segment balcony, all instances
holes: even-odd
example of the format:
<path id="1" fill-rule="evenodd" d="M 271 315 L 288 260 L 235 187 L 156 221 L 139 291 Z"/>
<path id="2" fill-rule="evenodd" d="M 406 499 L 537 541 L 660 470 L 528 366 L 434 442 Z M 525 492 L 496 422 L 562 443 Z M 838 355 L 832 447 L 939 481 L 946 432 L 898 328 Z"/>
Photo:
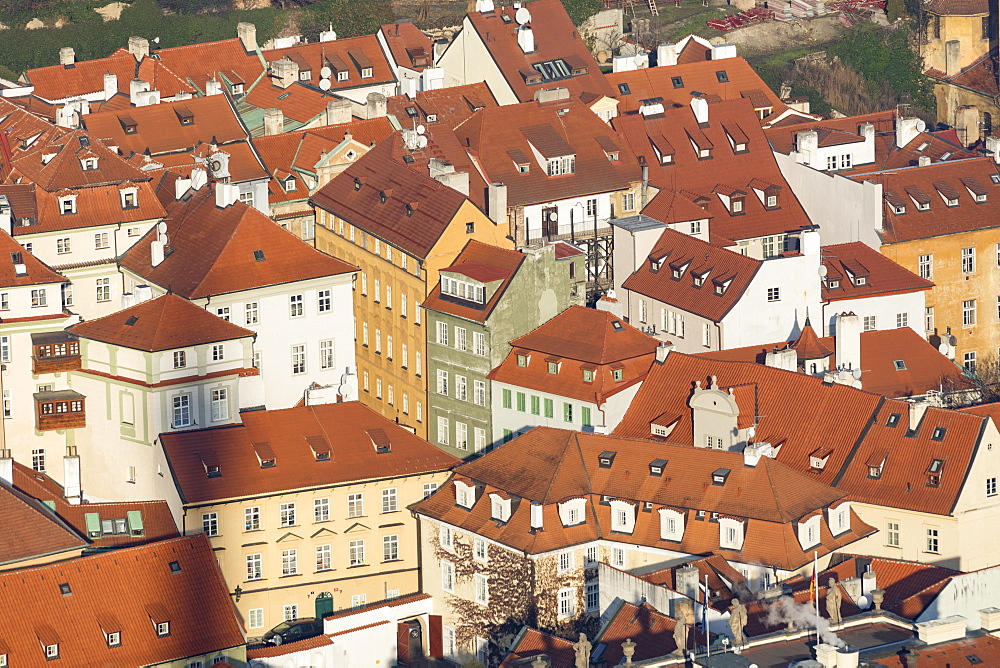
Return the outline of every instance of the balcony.
<path id="1" fill-rule="evenodd" d="M 31 334 L 32 342 L 32 373 L 36 375 L 76 370 L 81 368 L 81 361 L 80 346 L 76 336 L 63 331 L 36 333 Z"/>
<path id="2" fill-rule="evenodd" d="M 85 411 L 85 396 L 73 390 L 59 390 L 34 393 L 36 420 L 36 429 L 40 431 L 46 431 L 82 428 L 86 426 Z"/>

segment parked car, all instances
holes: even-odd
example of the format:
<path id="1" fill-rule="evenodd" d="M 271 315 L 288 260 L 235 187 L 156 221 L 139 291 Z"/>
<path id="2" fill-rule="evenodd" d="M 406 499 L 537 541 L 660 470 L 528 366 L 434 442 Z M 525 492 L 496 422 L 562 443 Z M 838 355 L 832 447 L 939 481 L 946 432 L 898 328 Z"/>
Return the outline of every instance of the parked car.
<path id="1" fill-rule="evenodd" d="M 290 621 L 282 622 L 266 633 L 262 639 L 265 644 L 280 645 L 317 636 L 323 634 L 323 620 L 312 618 L 303 618 Z"/>

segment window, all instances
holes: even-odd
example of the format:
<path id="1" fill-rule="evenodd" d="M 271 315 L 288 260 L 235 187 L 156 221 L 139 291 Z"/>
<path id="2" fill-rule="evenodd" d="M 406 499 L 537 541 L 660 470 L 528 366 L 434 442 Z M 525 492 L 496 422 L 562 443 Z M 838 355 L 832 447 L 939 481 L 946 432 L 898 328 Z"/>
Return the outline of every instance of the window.
<path id="1" fill-rule="evenodd" d="M 573 405 L 569 403 L 564 403 L 564 411 L 563 418 L 564 422 L 570 423 L 573 422 Z"/>
<path id="2" fill-rule="evenodd" d="M 382 490 L 382 513 L 388 513 L 397 511 L 397 492 L 396 488 L 391 488 Z"/>
<path id="3" fill-rule="evenodd" d="M 449 445 L 450 441 L 450 430 L 449 419 L 445 417 L 439 416 L 437 419 L 437 439 L 439 444 L 444 445 Z"/>
<path id="4" fill-rule="evenodd" d="M 359 566 L 365 564 L 365 548 L 363 539 L 349 541 L 349 566 Z"/>
<path id="5" fill-rule="evenodd" d="M 95 233 L 95 249 L 98 250 L 105 249 L 109 248 L 109 235 L 107 232 Z"/>
<path id="6" fill-rule="evenodd" d="M 554 176 L 575 173 L 575 155 L 571 155 L 547 159 L 547 176 Z"/>
<path id="7" fill-rule="evenodd" d="M 246 555 L 247 579 L 249 581 L 262 579 L 262 555 L 258 553 L 256 554 L 250 554 Z"/>
<path id="8" fill-rule="evenodd" d="M 543 399 L 544 417 L 549 418 L 554 418 L 554 400 L 547 398 Z"/>
<path id="9" fill-rule="evenodd" d="M 516 407 L 519 412 L 526 412 L 526 394 L 522 392 L 516 392 Z"/>
<path id="10" fill-rule="evenodd" d="M 487 562 L 488 560 L 487 545 L 485 539 L 478 536 L 475 536 L 473 540 L 473 558 L 482 562 Z"/>
<path id="11" fill-rule="evenodd" d="M 364 517 L 364 502 L 362 493 L 352 493 L 348 495 L 348 518 Z"/>
<path id="12" fill-rule="evenodd" d="M 558 573 L 562 574 L 572 570 L 574 566 L 574 555 L 572 551 L 567 550 L 558 554 Z"/>
<path id="13" fill-rule="evenodd" d="M 292 371 L 293 375 L 302 374 L 306 372 L 306 359 L 305 344 L 299 344 L 291 346 L 292 360 Z"/>
<path id="14" fill-rule="evenodd" d="M 939 554 L 939 531 L 935 528 L 926 528 L 926 552 L 935 554 Z"/>
<path id="15" fill-rule="evenodd" d="M 975 351 L 972 351 L 964 353 L 963 358 L 963 367 L 968 371 L 972 373 L 976 372 L 977 355 Z"/>
<path id="16" fill-rule="evenodd" d="M 227 306 L 225 307 L 221 307 L 216 309 L 218 316 L 227 322 L 231 320 L 230 315 L 231 309 Z"/>
<path id="17" fill-rule="evenodd" d="M 623 211 L 634 211 L 636 207 L 635 206 L 635 193 L 622 193 L 622 203 Z"/>
<path id="18" fill-rule="evenodd" d="M 448 345 L 449 337 L 449 328 L 447 323 L 438 321 L 437 326 L 437 343 L 444 345 Z"/>
<path id="19" fill-rule="evenodd" d="M 453 548 L 453 532 L 451 528 L 447 526 L 442 526 L 439 531 L 439 541 L 442 548 L 451 549 Z"/>
<path id="20" fill-rule="evenodd" d="M 206 513 L 202 514 L 202 524 L 203 532 L 208 536 L 218 536 L 218 515 L 215 511 L 211 513 Z"/>
<path id="21" fill-rule="evenodd" d="M 31 307 L 45 307 L 47 304 L 47 297 L 45 289 L 31 289 Z"/>
<path id="22" fill-rule="evenodd" d="M 455 349 L 461 351 L 467 351 L 467 331 L 465 328 L 455 327 Z"/>
<path id="23" fill-rule="evenodd" d="M 455 447 L 462 450 L 468 450 L 468 425 L 465 423 L 456 421 L 456 440 Z"/>
<path id="24" fill-rule="evenodd" d="M 588 407 L 581 407 L 581 423 L 583 427 L 592 426 L 591 409 Z"/>
<path id="25" fill-rule="evenodd" d="M 423 491 L 423 498 L 427 498 L 433 494 L 436 490 L 438 486 L 438 482 L 432 482 L 428 483 L 424 483 L 422 493 Z"/>
<path id="26" fill-rule="evenodd" d="M 244 509 L 245 519 L 245 531 L 256 531 L 260 529 L 260 509 L 258 505 L 254 507 L 249 507 Z"/>
<path id="27" fill-rule="evenodd" d="M 415 351 L 415 375 L 419 377 L 422 376 L 422 355 L 420 351 Z"/>
<path id="28" fill-rule="evenodd" d="M 394 561 L 399 559 L 398 540 L 398 535 L 395 534 L 391 535 L 383 536 L 383 561 Z"/>
<path id="29" fill-rule="evenodd" d="M 437 371 L 437 393 L 442 395 L 447 396 L 449 392 L 449 375 L 447 370 L 439 369 Z"/>
<path id="30" fill-rule="evenodd" d="M 589 612 L 597 611 L 599 607 L 599 583 L 597 582 L 586 583 L 586 610 Z"/>
<path id="31" fill-rule="evenodd" d="M 212 361 L 222 361 L 224 358 L 224 344 L 213 344 L 211 351 Z"/>
<path id="32" fill-rule="evenodd" d="M 259 311 L 258 302 L 245 303 L 245 325 L 251 325 L 258 324 L 259 320 Z"/>
<path id="33" fill-rule="evenodd" d="M 243 192 L 239 194 L 239 200 L 245 204 L 249 207 L 254 207 L 255 200 L 254 199 L 254 193 L 251 191 L 247 192 Z"/>
<path id="34" fill-rule="evenodd" d="M 3 416 L 6 420 L 12 418 L 12 407 L 11 390 L 7 389 L 2 389 L 3 405 Z"/>
<path id="35" fill-rule="evenodd" d="M 623 379 L 623 369 L 617 368 L 612 370 L 612 377 L 615 382 L 621 382 Z"/>
<path id="36" fill-rule="evenodd" d="M 772 287 L 767 289 L 767 302 L 775 302 L 780 300 L 780 287 Z"/>
<path id="37" fill-rule="evenodd" d="M 264 608 L 255 608 L 249 610 L 249 629 L 264 628 Z"/>
<path id="38" fill-rule="evenodd" d="M 301 317 L 304 313 L 303 295 L 292 295 L 289 297 L 290 317 Z"/>
<path id="39" fill-rule="evenodd" d="M 871 315 L 869 316 L 864 316 L 863 323 L 863 331 L 872 331 L 876 329 L 876 315 Z"/>
<path id="40" fill-rule="evenodd" d="M 296 525 L 296 504 L 293 502 L 279 504 L 279 522 L 281 527 L 290 527 Z"/>
<path id="41" fill-rule="evenodd" d="M 292 549 L 282 551 L 282 576 L 297 575 L 297 550 Z"/>
<path id="42" fill-rule="evenodd" d="M 283 606 L 283 621 L 293 621 L 298 619 L 298 609 L 297 604 L 288 604 Z"/>
<path id="43" fill-rule="evenodd" d="M 192 424 L 190 410 L 190 395 L 186 394 L 173 396 L 172 403 L 172 424 L 174 428 L 190 426 Z"/>
<path id="44" fill-rule="evenodd" d="M 703 338 L 702 345 L 705 347 L 711 347 L 711 325 L 708 323 L 703 323 Z"/>
<path id="45" fill-rule="evenodd" d="M 962 320 L 963 326 L 976 326 L 976 300 L 966 300 L 962 302 Z"/>
<path id="46" fill-rule="evenodd" d="M 474 403 L 479 406 L 486 406 L 486 386 L 485 381 L 478 380 L 474 380 Z"/>
<path id="47" fill-rule="evenodd" d="M 454 592 L 454 566 L 450 562 L 442 561 L 441 563 L 442 589 L 447 592 L 452 593 Z"/>
<path id="48" fill-rule="evenodd" d="M 934 321 L 934 307 L 925 307 L 925 331 L 929 332 L 933 332 L 935 330 Z"/>
<path id="49" fill-rule="evenodd" d="M 575 612 L 575 602 L 576 592 L 575 588 L 565 588 L 558 591 L 558 614 L 559 618 L 568 618 L 574 616 Z"/>
<path id="50" fill-rule="evenodd" d="M 476 427 L 474 431 L 475 444 L 474 442 L 475 452 L 479 453 L 484 451 L 486 447 L 486 432 L 484 428 Z"/>
<path id="51" fill-rule="evenodd" d="M 44 449 L 32 449 L 32 469 L 39 472 L 45 472 L 45 458 Z"/>
<path id="52" fill-rule="evenodd" d="M 962 272 L 967 274 L 975 272 L 975 248 L 962 248 Z"/>
<path id="53" fill-rule="evenodd" d="M 56 241 L 57 253 L 62 254 L 71 253 L 71 242 L 70 238 L 58 238 Z"/>
<path id="54" fill-rule="evenodd" d="M 0 310 L 10 310 L 9 301 L 9 293 L 5 292 L 0 293 Z"/>
<path id="55" fill-rule="evenodd" d="M 332 569 L 332 553 L 330 544 L 316 546 L 316 571 L 324 571 Z"/>
<path id="56" fill-rule="evenodd" d="M 352 595 L 352 607 L 357 608 L 362 606 L 366 604 L 366 594 Z"/>
<path id="57" fill-rule="evenodd" d="M 908 314 L 904 312 L 905 313 L 898 313 L 896 316 L 896 327 L 900 328 L 908 326 Z"/>
<path id="58" fill-rule="evenodd" d="M 319 498 L 314 500 L 314 522 L 325 522 L 330 520 L 330 505 L 329 498 Z"/>
<path id="59" fill-rule="evenodd" d="M 611 550 L 611 565 L 618 567 L 624 567 L 626 559 L 625 558 L 625 552 L 623 548 L 613 547 Z"/>
<path id="60" fill-rule="evenodd" d="M 921 278 L 930 280 L 933 276 L 933 270 L 932 266 L 933 256 L 932 254 L 925 254 L 918 257 L 918 273 Z"/>
<path id="61" fill-rule="evenodd" d="M 98 278 L 96 281 L 96 298 L 98 302 L 110 301 L 111 295 L 110 278 Z"/>
<path id="62" fill-rule="evenodd" d="M 488 579 L 486 575 L 478 573 L 474 574 L 475 596 L 475 603 L 482 605 L 489 605 L 489 592 Z"/>

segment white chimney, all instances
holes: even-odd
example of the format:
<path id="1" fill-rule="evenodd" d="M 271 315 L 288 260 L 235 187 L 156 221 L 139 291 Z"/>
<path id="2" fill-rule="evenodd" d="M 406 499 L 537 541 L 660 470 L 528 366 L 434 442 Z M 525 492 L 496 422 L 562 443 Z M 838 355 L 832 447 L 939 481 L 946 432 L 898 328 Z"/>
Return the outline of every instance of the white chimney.
<path id="1" fill-rule="evenodd" d="M 674 350 L 674 344 L 667 342 L 660 342 L 657 347 L 656 352 L 656 361 L 661 363 L 665 361 L 670 353 Z"/>
<path id="2" fill-rule="evenodd" d="M 56 109 L 56 124 L 58 127 L 69 128 L 79 128 L 79 116 L 72 104 L 68 104 Z"/>
<path id="3" fill-rule="evenodd" d="M 925 155 L 921 155 L 918 159 L 918 165 L 922 167 L 928 166 L 931 164 L 931 160 L 930 156 Z"/>
<path id="4" fill-rule="evenodd" d="M 535 50 L 533 32 L 530 26 L 522 25 L 517 32 L 517 37 L 519 46 L 525 54 L 533 53 Z"/>
<path id="5" fill-rule="evenodd" d="M 215 189 L 216 199 L 216 206 L 219 208 L 226 208 L 234 203 L 239 198 L 239 186 L 231 184 L 216 183 Z"/>
<path id="6" fill-rule="evenodd" d="M 221 83 L 217 80 L 213 78 L 206 81 L 205 90 L 205 96 L 221 95 L 223 91 L 223 87 Z"/>
<path id="7" fill-rule="evenodd" d="M 980 616 L 980 626 L 983 631 L 995 631 L 1000 629 L 1000 608 L 994 607 L 989 607 L 979 610 Z"/>
<path id="8" fill-rule="evenodd" d="M 64 457 L 64 497 L 72 504 L 80 504 L 82 495 L 81 476 L 80 460 L 75 446 L 67 446 L 66 453 Z"/>
<path id="9" fill-rule="evenodd" d="M 134 287 L 133 291 L 136 304 L 142 303 L 151 300 L 153 297 L 153 293 L 152 289 L 149 285 L 141 284 Z"/>
<path id="10" fill-rule="evenodd" d="M 676 44 L 660 43 L 657 47 L 657 66 L 672 66 L 677 64 L 678 57 Z"/>
<path id="11" fill-rule="evenodd" d="M 151 266 L 155 267 L 164 261 L 164 242 L 157 240 L 152 241 L 150 250 L 151 254 Z"/>
<path id="12" fill-rule="evenodd" d="M 12 486 L 13 484 L 13 458 L 12 458 L 10 449 L 0 449 L 0 482 Z"/>
<path id="13" fill-rule="evenodd" d="M 532 503 L 530 509 L 530 524 L 532 529 L 543 529 L 543 506 L 540 504 Z"/>
<path id="14" fill-rule="evenodd" d="M 704 98 L 698 97 L 693 97 L 690 103 L 692 110 L 699 125 L 709 124 L 709 115 L 708 102 Z"/>
<path id="15" fill-rule="evenodd" d="M 255 24 L 246 22 L 240 22 L 237 26 L 237 35 L 245 51 L 249 53 L 257 51 L 256 30 Z"/>
<path id="16" fill-rule="evenodd" d="M 116 74 L 112 73 L 105 73 L 103 78 L 104 98 L 105 101 L 110 100 L 118 91 L 118 78 Z"/>
<path id="17" fill-rule="evenodd" d="M 945 618 L 916 623 L 918 638 L 929 645 L 963 639 L 966 634 L 966 618 L 959 615 L 953 615 Z"/>
<path id="18" fill-rule="evenodd" d="M 175 182 L 175 199 L 180 200 L 183 195 L 191 188 L 192 179 L 178 178 Z"/>
<path id="19" fill-rule="evenodd" d="M 284 118 L 282 110 L 278 108 L 264 109 L 264 132 L 265 136 L 273 136 L 283 133 Z"/>
<path id="20" fill-rule="evenodd" d="M 715 61 L 720 60 L 734 58 L 737 56 L 737 49 L 736 44 L 725 44 L 711 45 L 711 60 Z"/>
<path id="21" fill-rule="evenodd" d="M 896 144 L 897 148 L 903 148 L 927 128 L 925 123 L 922 119 L 916 118 L 898 118 L 896 122 Z"/>
<path id="22" fill-rule="evenodd" d="M 873 591 L 878 588 L 877 585 L 877 576 L 873 569 L 862 574 L 862 594 L 871 600 Z"/>
<path id="23" fill-rule="evenodd" d="M 662 98 L 651 98 L 653 99 L 642 100 L 640 103 L 639 113 L 643 116 L 650 116 L 659 114 L 663 114 L 665 110 Z"/>
<path id="24" fill-rule="evenodd" d="M 387 114 L 387 105 L 386 96 L 378 92 L 372 91 L 366 97 L 366 118 L 368 119 L 385 117 Z"/>
<path id="25" fill-rule="evenodd" d="M 986 138 L 986 150 L 992 155 L 994 162 L 1000 164 L 1000 138 L 991 136 Z"/>
<path id="26" fill-rule="evenodd" d="M 205 169 L 200 167 L 197 167 L 191 170 L 191 186 L 194 190 L 198 190 L 207 183 L 207 173 Z"/>
<path id="27" fill-rule="evenodd" d="M 815 646 L 816 657 L 816 661 L 824 667 L 822 668 L 837 668 L 837 647 L 826 643 L 822 643 Z"/>
<path id="28" fill-rule="evenodd" d="M 75 64 L 75 50 L 71 47 L 62 47 L 59 52 L 59 61 L 60 65 L 67 66 Z"/>
<path id="29" fill-rule="evenodd" d="M 346 99 L 337 99 L 328 101 L 327 106 L 327 125 L 333 125 L 349 123 L 353 120 L 351 100 Z"/>
<path id="30" fill-rule="evenodd" d="M 929 405 L 924 401 L 913 401 L 908 403 L 909 409 L 909 429 L 915 429 L 919 425 Z"/>
<path id="31" fill-rule="evenodd" d="M 136 105 L 138 95 L 143 92 L 150 90 L 150 85 L 148 82 L 138 79 L 134 79 L 130 81 L 130 100 L 133 105 Z"/>
<path id="32" fill-rule="evenodd" d="M 837 650 L 836 657 L 837 662 L 836 664 L 837 668 L 858 668 L 859 664 L 859 650 L 851 647 L 842 647 Z"/>
<path id="33" fill-rule="evenodd" d="M 336 31 L 332 30 L 332 24 L 327 31 L 321 31 L 319 35 L 319 42 L 325 42 L 336 41 L 337 37 Z"/>
<path id="34" fill-rule="evenodd" d="M 860 343 L 861 331 L 861 320 L 854 312 L 836 314 L 835 319 L 835 344 L 836 364 L 843 369 L 861 369 L 860 357 L 861 349 Z"/>
<path id="35" fill-rule="evenodd" d="M 507 186 L 502 183 L 491 183 L 488 187 L 488 214 L 491 220 L 497 224 L 507 223 Z"/>
<path id="36" fill-rule="evenodd" d="M 121 309 L 123 310 L 135 306 L 137 303 L 134 293 L 127 292 L 122 294 L 121 299 Z"/>
<path id="37" fill-rule="evenodd" d="M 147 39 L 141 37 L 133 36 L 128 39 L 128 51 L 135 57 L 137 61 L 141 61 L 144 57 L 148 57 L 149 53 L 149 43 Z"/>

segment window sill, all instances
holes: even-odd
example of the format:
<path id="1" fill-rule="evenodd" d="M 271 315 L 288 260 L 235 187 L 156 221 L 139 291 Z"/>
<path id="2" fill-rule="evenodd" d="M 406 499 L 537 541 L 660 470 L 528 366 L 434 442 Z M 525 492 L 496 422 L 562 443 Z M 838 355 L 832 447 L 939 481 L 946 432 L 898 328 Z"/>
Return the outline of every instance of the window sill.
<path id="1" fill-rule="evenodd" d="M 279 529 L 296 528 L 300 526 L 301 525 L 296 524 L 292 524 L 290 525 L 279 525 Z"/>
<path id="2" fill-rule="evenodd" d="M 279 579 L 284 579 L 289 578 L 300 577 L 304 574 L 300 573 L 292 573 L 288 574 L 285 574 L 281 576 L 279 576 Z"/>
<path id="3" fill-rule="evenodd" d="M 250 583 L 264 582 L 268 579 L 264 578 L 255 578 L 257 579 L 246 580 L 243 582 Z"/>
<path id="4" fill-rule="evenodd" d="M 359 564 L 348 566 L 348 569 L 352 569 L 368 567 L 370 565 L 366 563 L 367 564 Z"/>
<path id="5" fill-rule="evenodd" d="M 322 574 L 331 573 L 335 571 L 337 569 L 330 568 L 326 568 L 328 569 L 322 569 L 314 571 L 314 574 Z"/>
<path id="6" fill-rule="evenodd" d="M 399 558 L 395 558 L 397 559 L 384 560 L 380 563 L 385 564 L 398 563 L 403 561 L 403 559 Z"/>

